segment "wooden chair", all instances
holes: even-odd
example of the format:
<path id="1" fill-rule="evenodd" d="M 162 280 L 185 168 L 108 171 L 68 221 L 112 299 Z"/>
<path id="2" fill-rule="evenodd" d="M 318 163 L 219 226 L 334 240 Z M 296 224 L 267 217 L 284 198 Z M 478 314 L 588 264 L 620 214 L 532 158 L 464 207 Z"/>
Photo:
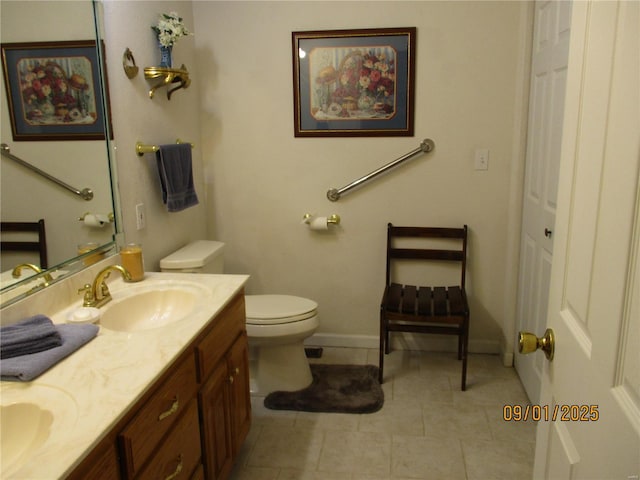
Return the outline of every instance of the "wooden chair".
<path id="1" fill-rule="evenodd" d="M 44 270 L 48 267 L 47 247 L 46 243 L 45 224 L 44 218 L 36 222 L 1 222 L 0 229 L 1 233 L 37 233 L 37 241 L 6 241 L 2 240 L 0 243 L 0 250 L 4 251 L 25 252 L 38 252 L 40 261 L 40 268 Z"/>
<path id="2" fill-rule="evenodd" d="M 389 332 L 405 332 L 458 335 L 458 359 L 462 361 L 461 391 L 466 389 L 466 382 L 469 318 L 469 310 L 465 288 L 467 237 L 467 225 L 461 228 L 409 227 L 394 226 L 389 222 L 387 232 L 386 285 L 380 306 L 380 329 L 379 382 L 383 382 L 384 355 L 390 352 Z M 413 263 L 418 262 L 429 269 L 436 270 L 442 267 L 442 262 L 459 264 L 461 273 L 459 285 L 451 286 L 427 286 L 405 285 L 395 282 L 402 269 L 409 260 L 412 268 L 419 267 Z M 412 243 L 410 248 L 399 245 Z M 451 249 L 452 242 L 456 244 L 457 249 Z M 417 243 L 427 248 L 416 248 Z M 419 273 L 413 271 L 414 279 Z M 432 248 L 438 246 L 443 248 Z"/>

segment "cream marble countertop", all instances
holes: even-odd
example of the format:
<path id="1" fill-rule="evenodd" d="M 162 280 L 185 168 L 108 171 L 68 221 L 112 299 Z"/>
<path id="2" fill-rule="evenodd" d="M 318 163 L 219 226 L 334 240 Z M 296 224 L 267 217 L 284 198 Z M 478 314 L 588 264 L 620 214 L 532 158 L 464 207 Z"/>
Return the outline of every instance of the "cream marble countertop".
<path id="1" fill-rule="evenodd" d="M 31 382 L 0 382 L 0 400 L 3 406 L 15 402 L 33 402 L 54 414 L 49 436 L 42 446 L 15 472 L 2 472 L 2 479 L 56 479 L 68 475 L 99 442 L 200 332 L 210 319 L 220 312 L 233 296 L 242 289 L 249 277 L 245 275 L 181 274 L 148 272 L 144 280 L 135 284 L 125 283 L 113 272 L 108 282 L 114 301 L 139 287 L 176 281 L 197 283 L 208 292 L 208 301 L 199 303 L 188 317 L 165 326 L 133 333 L 113 331 L 101 327 L 97 337 Z M 66 323 L 68 313 L 81 305 L 81 297 L 72 292 L 79 299 L 56 310 L 34 311 L 34 306 L 18 308 L 8 316 L 44 313 L 56 323 Z M 84 284 L 75 280 L 71 286 L 62 287 L 69 291 L 76 290 Z M 39 305 L 56 305 L 61 302 L 50 300 Z M 11 442 L 11 438 L 2 438 L 0 442 Z M 108 309 L 109 303 L 101 309 Z"/>

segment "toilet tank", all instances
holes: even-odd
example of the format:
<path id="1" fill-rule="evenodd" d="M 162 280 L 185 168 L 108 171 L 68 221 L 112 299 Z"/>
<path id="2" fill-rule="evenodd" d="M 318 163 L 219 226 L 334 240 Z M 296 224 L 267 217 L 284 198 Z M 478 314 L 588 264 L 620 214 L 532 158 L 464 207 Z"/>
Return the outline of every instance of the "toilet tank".
<path id="1" fill-rule="evenodd" d="M 160 262 L 160 269 L 162 272 L 185 273 L 223 273 L 224 261 L 223 252 L 225 243 L 221 242 L 208 240 L 199 240 L 188 244 L 164 258 Z"/>

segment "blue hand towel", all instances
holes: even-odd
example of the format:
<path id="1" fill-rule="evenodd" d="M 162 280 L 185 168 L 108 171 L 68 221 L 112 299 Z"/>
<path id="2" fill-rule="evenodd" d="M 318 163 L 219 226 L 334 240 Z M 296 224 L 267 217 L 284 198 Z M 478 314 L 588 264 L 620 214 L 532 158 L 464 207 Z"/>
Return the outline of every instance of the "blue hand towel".
<path id="1" fill-rule="evenodd" d="M 38 314 L 14 324 L 8 325 L 0 328 L 0 358 L 4 359 L 27 354 L 35 353 L 59 346 L 62 344 L 61 338 L 51 319 L 42 314 Z"/>
<path id="2" fill-rule="evenodd" d="M 62 345 L 42 352 L 6 359 L 0 360 L 0 376 L 2 380 L 23 381 L 31 381 L 94 338 L 97 334 L 99 330 L 99 326 L 92 324 L 84 324 L 78 325 L 63 324 L 55 326 L 62 339 Z"/>
<path id="3" fill-rule="evenodd" d="M 156 153 L 157 164 L 162 188 L 163 202 L 166 205 L 169 212 L 177 212 L 198 204 L 198 199 L 194 188 L 192 167 L 191 144 L 178 144 L 160 145 Z"/>

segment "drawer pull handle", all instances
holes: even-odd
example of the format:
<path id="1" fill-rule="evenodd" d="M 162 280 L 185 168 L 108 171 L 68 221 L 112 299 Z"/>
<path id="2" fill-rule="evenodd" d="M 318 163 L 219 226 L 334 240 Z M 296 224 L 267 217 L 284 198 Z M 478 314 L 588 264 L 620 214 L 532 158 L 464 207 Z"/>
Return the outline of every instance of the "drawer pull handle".
<path id="1" fill-rule="evenodd" d="M 165 480 L 172 480 L 176 478 L 181 472 L 183 468 L 183 457 L 181 453 L 178 457 L 179 462 L 174 472 L 165 478 Z"/>
<path id="2" fill-rule="evenodd" d="M 237 376 L 240 372 L 240 371 L 239 367 L 236 367 L 235 369 L 235 373 Z"/>
<path id="3" fill-rule="evenodd" d="M 234 383 L 234 378 L 235 377 L 231 376 L 229 378 L 229 383 L 232 384 Z"/>
<path id="4" fill-rule="evenodd" d="M 179 408 L 179 401 L 178 396 L 175 396 L 174 401 L 170 409 L 166 411 L 161 413 L 158 418 L 158 421 L 161 421 L 166 418 L 177 412 Z"/>

